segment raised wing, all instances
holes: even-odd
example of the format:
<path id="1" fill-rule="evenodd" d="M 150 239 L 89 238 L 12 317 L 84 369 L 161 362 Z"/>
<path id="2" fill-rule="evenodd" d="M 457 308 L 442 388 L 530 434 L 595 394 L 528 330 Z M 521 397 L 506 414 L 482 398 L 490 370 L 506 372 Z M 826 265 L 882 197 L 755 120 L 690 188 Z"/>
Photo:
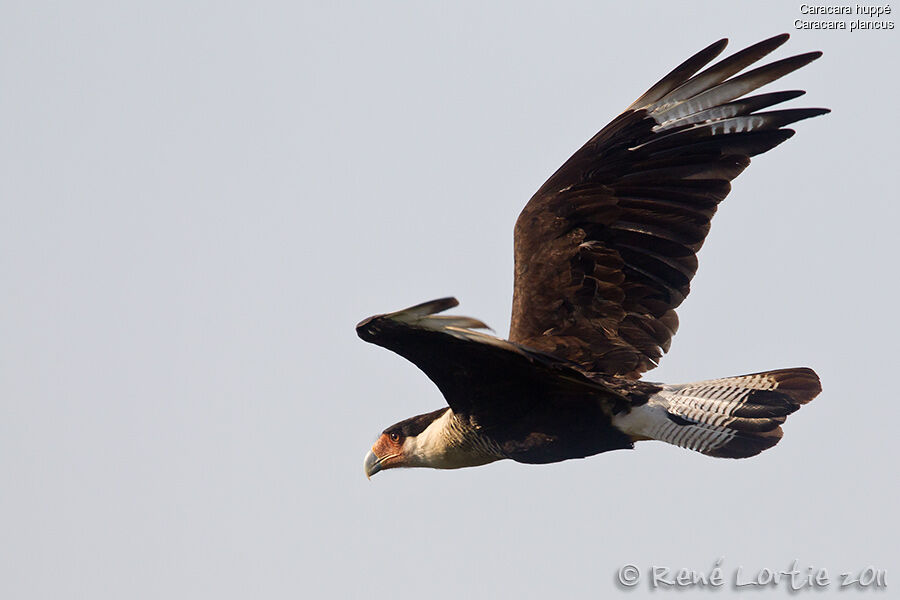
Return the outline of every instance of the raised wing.
<path id="1" fill-rule="evenodd" d="M 438 316 L 434 314 L 459 305 L 455 298 L 443 298 L 392 313 L 370 317 L 357 325 L 357 334 L 365 341 L 390 349 L 415 364 L 436 384 L 456 415 L 469 416 L 475 426 L 490 427 L 499 422 L 508 423 L 535 408 L 529 403 L 542 399 L 558 401 L 570 397 L 575 401 L 601 396 L 607 399 L 609 415 L 628 405 L 620 393 L 588 378 L 567 361 L 475 330 L 487 326 L 475 319 L 458 316 Z"/>
<path id="2" fill-rule="evenodd" d="M 785 125 L 830 111 L 818 108 L 763 110 L 803 94 L 802 90 L 743 96 L 819 58 L 819 51 L 783 59 L 736 75 L 784 43 L 790 36 L 783 34 L 753 45 L 696 73 L 724 50 L 728 40 L 716 42 L 678 66 L 576 152 L 536 193 L 518 217 L 515 229 L 515 284 L 510 340 L 569 359 L 594 372 L 635 378 L 653 367 L 669 346 L 678 324 L 676 309 L 686 297 L 697 266 L 696 254 L 704 241 L 718 204 L 730 192 L 730 182 L 750 163 L 750 157 L 769 150 L 795 134 Z"/>

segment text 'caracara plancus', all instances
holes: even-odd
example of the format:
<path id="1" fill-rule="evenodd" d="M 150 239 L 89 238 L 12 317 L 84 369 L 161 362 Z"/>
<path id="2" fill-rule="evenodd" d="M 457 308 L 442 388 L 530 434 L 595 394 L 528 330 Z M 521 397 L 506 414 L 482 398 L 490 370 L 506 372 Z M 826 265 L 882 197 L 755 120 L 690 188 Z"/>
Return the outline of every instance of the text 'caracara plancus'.
<path id="1" fill-rule="evenodd" d="M 515 228 L 515 289 L 508 341 L 477 331 L 486 325 L 469 317 L 435 315 L 459 304 L 451 297 L 363 320 L 356 328 L 361 339 L 388 348 L 413 362 L 438 386 L 449 406 L 399 422 L 383 431 L 364 461 L 367 476 L 395 467 L 462 468 L 508 458 L 523 463 L 549 463 L 632 447 L 639 440 L 659 440 L 716 457 L 745 458 L 769 449 L 781 439 L 784 419 L 821 392 L 818 376 L 809 368 L 792 368 L 680 385 L 645 382 L 638 379 L 667 351 L 678 324 L 675 310 L 685 299 L 712 216 L 752 156 L 766 152 L 794 135 L 789 124 L 829 112 L 824 108 L 767 109 L 804 94 L 799 90 L 746 95 L 816 59 L 820 52 L 797 55 L 740 73 L 787 41 L 787 33 L 753 45 L 700 71 L 724 50 L 728 40 L 717 41 L 673 70 L 579 149 L 533 196 L 518 218 Z"/>

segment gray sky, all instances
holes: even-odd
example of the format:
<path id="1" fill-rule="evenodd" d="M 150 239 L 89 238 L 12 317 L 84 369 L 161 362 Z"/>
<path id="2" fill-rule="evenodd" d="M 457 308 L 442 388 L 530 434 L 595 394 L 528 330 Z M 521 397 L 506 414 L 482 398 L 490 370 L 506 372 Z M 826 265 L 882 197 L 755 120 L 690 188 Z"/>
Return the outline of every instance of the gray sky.
<path id="1" fill-rule="evenodd" d="M 665 596 L 614 585 L 615 569 L 627 563 L 708 571 L 721 556 L 723 571 L 821 567 L 832 575 L 873 566 L 900 577 L 897 514 L 898 403 L 892 386 L 897 327 L 896 173 L 897 31 L 796 31 L 800 2 L 759 2 L 725 10 L 721 2 L 648 2 L 626 9 L 594 2 L 345 3 L 324 9 L 303 3 L 6 2 L 0 10 L 0 417 L 0 598 L 297 598 L 316 591 L 335 597 L 403 597 L 428 591 L 431 598 Z M 353 327 L 366 316 L 446 295 L 460 298 L 458 313 L 478 317 L 506 335 L 512 291 L 512 226 L 525 201 L 570 154 L 674 65 L 721 36 L 732 38 L 731 51 L 785 30 L 794 37 L 775 57 L 822 49 L 825 57 L 767 89 L 807 89 L 792 106 L 830 106 L 833 114 L 797 124 L 798 136 L 752 163 L 716 216 L 670 355 L 647 378 L 675 383 L 798 365 L 814 366 L 825 385 L 821 396 L 790 419 L 781 445 L 750 461 L 716 460 L 659 443 L 546 467 L 502 462 L 462 471 L 393 470 L 366 481 L 361 459 L 384 426 L 444 405 L 440 394 L 412 364 L 356 338 Z M 783 585 L 765 597 L 788 595 Z"/>

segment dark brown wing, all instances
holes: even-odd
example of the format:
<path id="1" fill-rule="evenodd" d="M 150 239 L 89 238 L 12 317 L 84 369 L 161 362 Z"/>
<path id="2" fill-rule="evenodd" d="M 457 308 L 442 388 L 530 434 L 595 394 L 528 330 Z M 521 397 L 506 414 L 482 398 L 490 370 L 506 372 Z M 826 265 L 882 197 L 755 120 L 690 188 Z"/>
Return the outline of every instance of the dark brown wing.
<path id="1" fill-rule="evenodd" d="M 635 378 L 653 367 L 669 346 L 678 324 L 675 310 L 685 298 L 697 266 L 696 254 L 703 243 L 718 204 L 730 192 L 730 183 L 749 163 L 752 156 L 769 150 L 795 133 L 785 125 L 825 113 L 826 109 L 762 110 L 805 93 L 799 90 L 742 96 L 805 65 L 822 55 L 816 52 L 791 57 L 736 75 L 789 39 L 784 33 L 739 52 L 694 75 L 722 51 L 728 40 L 718 41 L 681 64 L 590 140 L 545 183 L 521 212 L 515 227 L 515 285 L 510 340 L 569 359 L 592 371 Z"/>
<path id="2" fill-rule="evenodd" d="M 365 341 L 390 349 L 415 364 L 437 385 L 455 414 L 471 418 L 473 423 L 485 427 L 500 425 L 508 427 L 528 413 L 552 408 L 552 400 L 569 397 L 593 407 L 603 403 L 602 409 L 611 415 L 628 405 L 623 395 L 602 382 L 589 379 L 573 364 L 563 359 L 474 330 L 487 326 L 470 317 L 434 315 L 459 304 L 453 297 L 428 302 L 392 313 L 370 317 L 356 326 L 357 334 Z"/>

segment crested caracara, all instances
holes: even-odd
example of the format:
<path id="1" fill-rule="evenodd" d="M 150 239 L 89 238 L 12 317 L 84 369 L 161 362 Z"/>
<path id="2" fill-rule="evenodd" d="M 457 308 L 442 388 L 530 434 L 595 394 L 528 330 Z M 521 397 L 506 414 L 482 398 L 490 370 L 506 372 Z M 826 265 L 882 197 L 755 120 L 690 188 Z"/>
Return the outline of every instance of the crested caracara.
<path id="1" fill-rule="evenodd" d="M 469 317 L 436 315 L 458 304 L 452 297 L 365 319 L 356 328 L 361 339 L 391 349 L 419 367 L 438 387 L 450 406 L 402 421 L 384 430 L 365 459 L 366 476 L 394 467 L 462 468 L 508 458 L 523 463 L 548 463 L 631 447 L 639 440 L 658 440 L 715 457 L 745 458 L 769 449 L 781 439 L 784 419 L 821 392 L 818 376 L 809 368 L 793 368 L 679 385 L 646 382 L 639 379 L 667 351 L 678 324 L 675 310 L 685 299 L 712 216 L 751 157 L 770 150 L 795 134 L 789 124 L 829 112 L 819 108 L 768 109 L 805 93 L 797 90 L 746 95 L 816 59 L 821 52 L 800 54 L 745 71 L 789 39 L 786 33 L 746 48 L 700 71 L 724 50 L 728 40 L 717 41 L 676 67 L 591 139 L 555 172 L 525 206 L 515 224 L 515 284 L 509 340 L 476 331 L 486 325 Z"/>

